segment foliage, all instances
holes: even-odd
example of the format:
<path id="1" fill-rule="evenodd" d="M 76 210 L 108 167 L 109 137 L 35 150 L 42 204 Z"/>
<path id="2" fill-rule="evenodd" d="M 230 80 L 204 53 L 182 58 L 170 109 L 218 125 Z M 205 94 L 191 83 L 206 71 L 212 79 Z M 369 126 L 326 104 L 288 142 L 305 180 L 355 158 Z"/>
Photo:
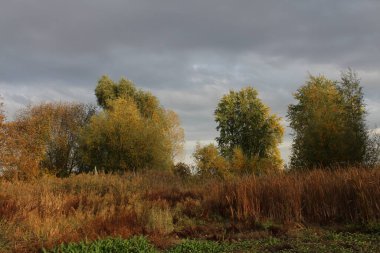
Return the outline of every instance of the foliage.
<path id="1" fill-rule="evenodd" d="M 203 252 L 212 253 L 224 253 L 231 252 L 231 247 L 228 247 L 229 245 L 211 241 L 191 240 L 187 240 L 177 245 L 171 249 L 166 252 L 171 253 L 205 253 Z"/>
<path id="2" fill-rule="evenodd" d="M 7 122 L 3 125 L 3 129 L 5 136 L 2 152 L 2 161 L 4 168 L 4 175 L 9 178 L 26 179 L 35 178 L 40 175 L 41 171 L 40 165 L 45 157 L 46 151 L 46 144 L 49 138 L 49 119 L 44 117 L 40 112 L 27 118 L 22 115 L 12 122 Z"/>
<path id="3" fill-rule="evenodd" d="M 109 109 L 106 110 L 94 116 L 88 126 L 82 131 L 82 151 L 85 162 L 91 167 L 95 167 L 99 170 L 107 172 L 128 171 L 126 170 L 135 171 L 149 168 L 160 169 L 164 169 L 169 167 L 171 163 L 171 146 L 168 139 L 165 136 L 165 131 L 160 126 L 160 119 L 153 115 L 152 118 L 145 118 L 141 116 L 136 105 L 132 100 L 119 98 L 108 103 Z"/>
<path id="4" fill-rule="evenodd" d="M 231 159 L 235 148 L 240 148 L 245 157 L 249 159 L 272 159 L 278 168 L 281 164 L 281 160 L 278 145 L 281 141 L 283 136 L 284 130 L 280 123 L 280 118 L 275 115 L 270 114 L 270 109 L 259 100 L 257 91 L 251 87 L 247 87 L 238 92 L 232 91 L 228 94 L 222 97 L 215 111 L 215 120 L 217 123 L 217 129 L 221 134 L 216 140 L 223 156 L 228 159 Z"/>
<path id="5" fill-rule="evenodd" d="M 79 155 L 79 144 L 80 132 L 86 125 L 95 113 L 95 108 L 92 106 L 82 104 L 68 103 L 49 103 L 31 107 L 30 110 L 26 111 L 23 116 L 26 119 L 36 114 L 40 115 L 41 121 L 49 119 L 49 131 L 46 146 L 46 152 L 41 167 L 58 176 L 68 176 L 76 169 L 82 166 L 82 161 Z"/>
<path id="6" fill-rule="evenodd" d="M 210 144 L 202 147 L 198 142 L 195 150 L 193 155 L 195 160 L 196 166 L 198 170 L 198 174 L 202 176 L 215 176 L 223 178 L 227 176 L 228 172 L 228 163 L 225 158 L 220 155 L 218 149 L 214 144 Z"/>
<path id="7" fill-rule="evenodd" d="M 305 86 L 301 87 L 294 96 L 298 103 L 294 105 L 289 105 L 288 116 L 290 121 L 290 125 L 294 131 L 294 137 L 292 149 L 291 164 L 292 167 L 302 168 L 306 169 L 315 166 L 327 166 L 345 161 L 343 144 L 345 139 L 344 133 L 345 119 L 345 114 L 344 105 L 342 104 L 340 94 L 334 82 L 323 76 L 310 76 L 310 79 L 306 82 Z"/>
<path id="8" fill-rule="evenodd" d="M 230 172 L 236 175 L 247 175 L 251 174 L 260 175 L 275 173 L 279 173 L 278 167 L 281 162 L 280 158 L 277 161 L 274 157 L 270 158 L 260 158 L 256 156 L 249 158 L 244 155 L 242 149 L 238 147 L 233 150 L 232 157 L 229 164 Z"/>
<path id="9" fill-rule="evenodd" d="M 54 249 L 50 251 L 44 250 L 44 252 L 59 253 L 80 253 L 84 252 L 91 253 L 109 252 L 116 253 L 154 253 L 158 252 L 148 241 L 145 237 L 137 236 L 131 238 L 127 240 L 120 238 L 111 238 L 99 240 L 92 242 L 85 242 L 75 243 L 63 244 Z"/>
<path id="10" fill-rule="evenodd" d="M 192 174 L 191 168 L 188 164 L 181 162 L 179 162 L 173 166 L 173 173 L 178 176 L 182 178 L 187 178 L 191 176 Z"/>
<path id="11" fill-rule="evenodd" d="M 95 166 L 105 171 L 119 171 L 143 169 L 149 168 L 166 169 L 171 166 L 175 158 L 182 154 L 184 139 L 184 132 L 180 125 L 180 122 L 177 114 L 160 106 L 158 99 L 150 93 L 142 90 L 138 90 L 130 80 L 122 79 L 117 83 L 114 82 L 105 75 L 99 81 L 95 91 L 100 106 L 104 108 L 103 112 L 93 118 L 89 126 L 83 133 L 83 153 L 86 158 L 87 164 L 91 167 Z"/>
<path id="12" fill-rule="evenodd" d="M 252 239 L 238 239 L 231 242 L 199 240 L 200 239 L 185 240 L 178 244 L 161 252 L 174 253 L 203 253 L 256 252 L 281 252 L 286 253 L 301 252 L 299 253 L 316 252 L 326 253 L 335 252 L 345 253 L 360 252 L 377 253 L 379 246 L 378 235 L 372 235 L 360 233 L 337 232 L 318 229 L 304 229 L 299 231 L 294 236 L 280 237 L 269 236 Z M 146 239 L 139 237 L 135 237 L 127 240 L 117 239 L 111 239 L 95 241 L 91 244 L 81 243 L 65 245 L 56 248 L 56 250 L 50 252 L 74 252 L 116 252 L 157 252 L 147 243 Z M 130 247 L 129 242 L 138 240 L 142 242 L 135 247 Z M 118 248 L 121 246 L 128 245 L 123 248 Z M 111 246 L 114 242 L 114 247 Z"/>
<path id="13" fill-rule="evenodd" d="M 318 229 L 305 229 L 297 231 L 296 235 L 277 237 L 269 236 L 252 239 L 240 239 L 229 241 L 210 241 L 197 239 L 185 240 L 178 244 L 161 252 L 174 253 L 202 253 L 257 252 L 278 252 L 289 253 L 298 252 L 302 253 L 313 252 L 319 252 L 323 253 L 338 252 L 343 253 L 360 252 L 377 253 L 380 246 L 378 235 L 374 235 L 359 233 L 337 232 Z M 109 238 L 104 240 L 99 240 L 92 243 L 74 243 L 62 245 L 50 252 L 64 253 L 69 252 L 75 253 L 76 252 L 116 252 L 158 252 L 142 237 L 134 237 L 127 240 Z M 131 246 L 135 241 L 136 245 Z"/>
<path id="14" fill-rule="evenodd" d="M 358 78 L 356 73 L 350 69 L 346 72 L 342 72 L 341 76 L 341 80 L 337 83 L 337 87 L 342 97 L 344 108 L 345 125 L 344 134 L 345 142 L 348 142 L 340 148 L 345 148 L 346 164 L 365 164 L 370 166 L 374 165 L 367 159 L 370 146 L 369 133 L 365 121 L 365 116 L 368 114 L 365 107 L 363 89 Z"/>
<path id="15" fill-rule="evenodd" d="M 118 98 L 131 99 L 137 104 L 137 107 L 143 117 L 152 117 L 153 114 L 157 114 L 160 110 L 162 114 L 158 99 L 150 93 L 142 90 L 138 90 L 133 82 L 127 79 L 123 78 L 117 83 L 113 81 L 107 76 L 102 76 L 98 82 L 98 84 L 95 90 L 95 94 L 97 98 L 98 103 L 101 107 L 106 109 L 109 108 L 109 103 L 114 100 Z"/>
<path id="16" fill-rule="evenodd" d="M 12 173 L 21 178 L 30 178 L 35 177 L 40 174 L 42 166 L 53 173 L 66 173 L 77 165 L 77 135 L 82 124 L 78 120 L 86 120 L 82 117 L 86 106 L 78 104 L 48 103 L 36 106 L 32 106 L 20 112 L 15 121 L 2 123 L 3 142 L 1 154 L 6 176 Z"/>
<path id="17" fill-rule="evenodd" d="M 165 138 L 168 138 L 168 144 L 166 145 L 170 145 L 171 153 L 171 157 L 173 161 L 181 157 L 183 153 L 184 141 L 184 130 L 181 126 L 180 120 L 178 116 L 174 111 L 170 110 L 165 110 L 164 113 L 164 120 L 163 125 L 164 123 Z"/>
<path id="18" fill-rule="evenodd" d="M 365 164 L 370 167 L 374 167 L 379 165 L 380 163 L 380 133 L 373 131 L 369 131 L 369 135 L 366 149 Z"/>
<path id="19" fill-rule="evenodd" d="M 7 140 L 6 144 L 7 152 L 4 154 L 7 167 L 12 168 L 8 172 L 18 173 L 19 177 L 34 177 L 41 173 L 41 169 L 45 169 L 50 173 L 59 176 L 68 176 L 73 170 L 81 165 L 81 160 L 78 153 L 79 143 L 78 144 L 80 130 L 85 126 L 95 111 L 93 107 L 82 104 L 68 103 L 46 103 L 29 107 L 19 112 L 17 119 L 6 124 Z"/>
<path id="20" fill-rule="evenodd" d="M 369 134 L 365 124 L 365 119 L 366 113 L 362 89 L 360 82 L 356 75 L 353 71 L 349 70 L 348 72 L 342 73 L 341 82 L 336 82 L 332 81 L 323 76 L 310 76 L 308 81 L 294 94 L 297 104 L 290 105 L 288 111 L 288 117 L 290 121 L 290 125 L 293 129 L 294 137 L 292 149 L 291 164 L 292 168 L 302 168 L 306 169 L 318 166 L 325 167 L 337 165 L 341 165 L 345 166 L 358 164 L 369 165 L 370 161 L 370 145 Z"/>

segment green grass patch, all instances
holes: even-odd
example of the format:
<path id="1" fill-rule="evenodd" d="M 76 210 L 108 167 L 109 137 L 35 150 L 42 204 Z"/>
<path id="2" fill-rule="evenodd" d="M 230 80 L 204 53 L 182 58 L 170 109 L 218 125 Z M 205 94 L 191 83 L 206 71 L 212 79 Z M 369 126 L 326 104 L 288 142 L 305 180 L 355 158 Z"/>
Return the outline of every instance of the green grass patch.
<path id="1" fill-rule="evenodd" d="M 148 241 L 145 237 L 138 236 L 140 237 L 133 237 L 127 240 L 119 238 L 110 238 L 96 241 L 92 242 L 85 242 L 75 243 L 63 244 L 54 249 L 50 251 L 44 250 L 45 253 L 93 253 L 156 253 L 157 251 Z"/>
<path id="2" fill-rule="evenodd" d="M 328 253 L 332 252 L 341 253 L 348 253 L 361 252 L 376 253 L 380 252 L 380 234 L 348 233 L 338 233 L 330 231 L 317 231 L 307 229 L 292 237 L 270 237 L 259 239 L 229 242 L 220 242 L 201 240 L 184 240 L 180 243 L 170 248 L 163 251 L 159 251 L 144 237 L 133 237 L 127 240 L 118 238 L 111 238 L 90 242 L 73 243 L 61 245 L 50 251 L 43 251 L 54 253 L 77 253 L 81 252 L 96 253 L 110 252 L 117 253 L 137 253 L 141 252 L 154 253 L 162 252 L 169 253 L 226 253 L 233 252 L 268 253 L 272 252 L 293 253 L 305 253 L 309 252 Z"/>
<path id="3" fill-rule="evenodd" d="M 233 246 L 232 244 L 222 243 L 210 241 L 190 240 L 187 240 L 180 244 L 179 244 L 172 248 L 166 251 L 168 253 L 201 253 L 205 252 L 210 253 L 218 253 L 231 252 Z"/>

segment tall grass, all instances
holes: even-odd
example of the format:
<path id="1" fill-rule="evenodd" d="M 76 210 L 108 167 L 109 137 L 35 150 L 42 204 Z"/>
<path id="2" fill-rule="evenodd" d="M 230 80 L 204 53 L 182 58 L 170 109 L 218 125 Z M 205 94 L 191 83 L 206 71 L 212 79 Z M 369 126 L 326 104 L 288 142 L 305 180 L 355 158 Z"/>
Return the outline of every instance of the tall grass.
<path id="1" fill-rule="evenodd" d="M 213 200 L 220 200 L 213 203 L 214 211 L 218 211 L 234 220 L 241 221 L 270 219 L 280 222 L 302 222 L 322 224 L 331 223 L 375 222 L 380 220 L 380 170 L 367 170 L 356 168 L 327 171 L 317 170 L 306 173 L 269 176 L 261 178 L 253 177 L 248 177 L 227 182 L 218 185 L 217 193 Z"/>
<path id="2" fill-rule="evenodd" d="M 332 223 L 363 223 L 380 221 L 380 170 L 365 170 L 358 167 L 346 170 L 326 171 L 319 170 L 300 174 L 286 174 L 258 177 L 232 178 L 226 181 L 211 179 L 190 179 L 185 181 L 170 174 L 164 173 L 129 174 L 121 176 L 115 175 L 79 175 L 64 179 L 49 177 L 27 182 L 19 181 L 11 182 L 0 179 L 0 252 L 28 252 L 43 248 L 51 248 L 63 242 L 75 242 L 103 238 L 111 236 L 128 238 L 134 235 L 144 234 L 157 245 L 168 243 L 177 236 L 188 236 L 202 229 L 208 233 L 218 233 L 217 227 L 229 224 L 245 224 L 249 228 L 257 223 L 270 220 L 281 223 L 327 224 Z"/>

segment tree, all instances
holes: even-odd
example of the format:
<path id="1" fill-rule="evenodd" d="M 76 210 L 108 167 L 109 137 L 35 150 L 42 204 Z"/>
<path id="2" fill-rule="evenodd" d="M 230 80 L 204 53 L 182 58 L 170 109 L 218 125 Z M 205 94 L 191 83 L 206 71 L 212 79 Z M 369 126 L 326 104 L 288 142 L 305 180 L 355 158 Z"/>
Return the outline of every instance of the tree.
<path id="1" fill-rule="evenodd" d="M 369 152 L 369 147 L 370 143 L 368 130 L 365 122 L 365 118 L 367 114 L 364 102 L 364 96 L 360 82 L 360 81 L 355 72 L 350 69 L 349 70 L 341 73 L 341 80 L 337 83 L 337 87 L 341 95 L 344 106 L 345 116 L 344 114 L 345 122 L 345 136 L 344 138 L 346 142 L 345 148 L 346 164 L 364 164 L 367 156 L 366 153 Z"/>
<path id="2" fill-rule="evenodd" d="M 258 158 L 257 156 L 249 158 L 245 156 L 241 148 L 238 147 L 233 150 L 232 158 L 229 162 L 230 172 L 236 175 L 249 175 L 254 174 L 259 176 L 265 174 L 278 173 L 278 166 L 281 161 L 277 160 L 273 158 Z M 279 158 L 279 153 L 278 156 Z"/>
<path id="3" fill-rule="evenodd" d="M 183 153 L 184 139 L 184 131 L 182 127 L 181 126 L 180 120 L 178 116 L 174 111 L 170 110 L 165 110 L 165 115 L 164 113 L 165 118 L 164 122 L 166 123 L 165 130 L 166 135 L 169 140 L 168 141 L 168 145 L 170 145 L 171 155 L 171 157 L 173 161 L 177 158 L 181 157 Z"/>
<path id="4" fill-rule="evenodd" d="M 122 135 L 119 140 L 119 144 L 115 141 L 112 145 L 107 145 L 103 142 L 96 144 L 97 146 L 101 145 L 103 150 L 109 154 L 114 153 L 119 149 L 117 145 L 123 145 L 123 142 L 129 142 L 132 138 L 129 133 L 134 132 L 135 136 L 143 136 L 144 143 L 140 143 L 141 147 L 146 146 L 146 143 L 150 143 L 150 154 L 146 153 L 148 149 L 144 151 L 140 149 L 139 158 L 133 159 L 128 158 L 116 159 L 116 164 L 111 166 L 111 170 L 117 170 L 118 163 L 124 160 L 125 164 L 118 164 L 124 169 L 132 170 L 149 168 L 169 168 L 174 159 L 181 154 L 183 148 L 184 138 L 184 132 L 180 124 L 179 118 L 175 112 L 166 109 L 161 106 L 158 99 L 149 92 L 136 88 L 134 83 L 127 79 L 123 78 L 117 83 L 113 82 L 109 77 L 103 76 L 99 81 L 95 91 L 99 105 L 104 109 L 103 115 L 95 118 L 89 131 L 95 131 L 96 127 L 101 129 L 102 125 L 96 126 L 96 122 L 104 124 L 108 126 L 108 122 L 102 122 L 101 117 L 108 118 L 115 123 L 120 124 L 120 130 L 114 131 L 111 126 L 100 130 L 99 134 L 106 134 L 105 131 L 111 131 L 110 133 Z M 142 125 L 128 126 L 128 121 L 133 119 L 137 122 L 142 122 Z M 133 153 L 131 149 L 126 149 L 121 152 Z M 122 112 L 122 106 L 126 106 L 124 114 Z M 139 150 L 140 147 L 131 147 L 135 150 Z M 99 166 L 106 168 L 105 163 Z M 128 128 L 130 132 L 123 131 Z M 161 164 L 157 163 L 161 158 Z M 98 137 L 92 136 L 96 139 Z"/>
<path id="5" fill-rule="evenodd" d="M 289 106 L 288 115 L 289 120 L 294 132 L 293 151 L 291 158 L 291 166 L 295 168 L 310 168 L 318 166 L 325 167 L 337 165 L 344 165 L 342 166 L 361 164 L 365 163 L 367 148 L 369 143 L 368 134 L 365 123 L 365 116 L 366 114 L 362 90 L 360 83 L 355 73 L 350 70 L 342 75 L 341 82 L 335 82 L 323 76 L 311 76 L 304 86 L 300 88 L 294 96 L 298 103 Z"/>
<path id="6" fill-rule="evenodd" d="M 1 156 L 4 170 L 4 175 L 8 177 L 20 179 L 30 179 L 38 177 L 41 173 L 40 166 L 46 151 L 46 142 L 48 138 L 48 125 L 46 121 L 41 121 L 41 117 L 34 115 L 26 119 L 21 115 L 11 122 L 7 122 L 2 126 L 5 133 L 5 138 Z"/>
<path id="7" fill-rule="evenodd" d="M 141 114 L 145 117 L 152 117 L 153 114 L 159 112 L 160 110 L 162 114 L 162 109 L 160 107 L 158 99 L 149 92 L 137 89 L 132 81 L 125 78 L 120 79 L 119 83 L 116 83 L 107 76 L 102 76 L 99 80 L 95 92 L 99 106 L 105 109 L 109 108 L 108 103 L 118 98 L 123 98 L 125 99 L 130 98 L 136 103 L 139 110 Z"/>
<path id="8" fill-rule="evenodd" d="M 246 158 L 259 160 L 264 159 L 268 159 L 272 160 L 275 167 L 279 167 L 282 162 L 279 150 L 278 145 L 282 140 L 284 130 L 280 123 L 281 119 L 274 114 L 270 114 L 270 110 L 258 97 L 257 91 L 251 87 L 247 87 L 237 92 L 231 91 L 221 99 L 215 111 L 215 120 L 217 123 L 217 129 L 220 133 L 216 139 L 222 155 L 230 161 L 232 158 L 234 149 L 239 148 Z"/>
<path id="9" fill-rule="evenodd" d="M 367 146 L 366 151 L 366 155 L 364 160 L 367 167 L 372 167 L 379 166 L 380 164 L 380 131 L 376 132 L 375 130 L 369 132 L 369 137 Z"/>
<path id="10" fill-rule="evenodd" d="M 35 113 L 39 111 L 45 112 L 41 114 L 41 116 L 49 119 L 49 134 L 46 145 L 46 152 L 43 160 L 41 166 L 49 171 L 49 172 L 61 177 L 70 175 L 74 169 L 78 169 L 83 166 L 79 151 L 79 141 L 81 130 L 88 124 L 90 119 L 95 113 L 95 106 L 75 103 L 49 103 L 33 107 L 30 113 Z"/>
<path id="11" fill-rule="evenodd" d="M 198 174 L 202 176 L 217 176 L 223 178 L 227 176 L 229 172 L 228 171 L 228 163 L 225 158 L 220 155 L 218 149 L 214 144 L 210 144 L 202 147 L 198 142 L 195 150 L 193 154 L 194 160 L 195 158 L 196 167 L 198 170 Z"/>
<path id="12" fill-rule="evenodd" d="M 172 164 L 173 145 L 168 137 L 167 129 L 161 125 L 161 118 L 154 113 L 150 119 L 142 116 L 135 102 L 131 99 L 119 98 L 108 102 L 108 109 L 100 113 L 92 118 L 90 124 L 82 131 L 82 153 L 87 165 L 93 168 L 95 167 L 106 172 L 112 172 L 135 171 L 146 169 L 169 169 Z"/>
<path id="13" fill-rule="evenodd" d="M 187 178 L 191 176 L 192 175 L 192 171 L 191 167 L 187 164 L 182 162 L 179 162 L 173 166 L 172 170 L 175 175 L 180 177 L 181 178 Z"/>
<path id="14" fill-rule="evenodd" d="M 43 103 L 38 105 L 28 107 L 20 112 L 15 121 L 7 123 L 7 127 L 8 141 L 7 140 L 8 151 L 7 160 L 10 166 L 16 169 L 27 177 L 34 177 L 41 173 L 43 169 L 58 176 L 67 176 L 72 172 L 74 168 L 81 166 L 81 160 L 78 153 L 79 145 L 79 135 L 81 128 L 85 126 L 88 122 L 90 117 L 94 114 L 94 107 L 82 104 L 70 103 Z"/>

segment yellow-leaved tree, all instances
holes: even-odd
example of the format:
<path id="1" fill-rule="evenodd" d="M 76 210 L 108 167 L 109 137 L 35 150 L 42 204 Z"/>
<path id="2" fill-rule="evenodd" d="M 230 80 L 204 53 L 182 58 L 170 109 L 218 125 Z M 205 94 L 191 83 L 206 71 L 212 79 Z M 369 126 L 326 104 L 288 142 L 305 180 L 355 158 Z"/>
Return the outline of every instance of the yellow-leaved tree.
<path id="1" fill-rule="evenodd" d="M 292 148 L 291 167 L 295 169 L 310 169 L 316 167 L 326 167 L 359 165 L 363 167 L 367 166 L 371 167 L 376 165 L 379 154 L 376 148 L 376 136 L 372 139 L 371 133 L 368 129 L 365 120 L 367 114 L 362 87 L 356 73 L 350 69 L 346 72 L 343 72 L 340 81 L 331 80 L 322 75 L 316 76 L 310 76 L 304 85 L 298 89 L 294 96 L 296 103 L 289 105 L 288 116 L 294 137 Z"/>
<path id="2" fill-rule="evenodd" d="M 226 178 L 229 174 L 229 166 L 228 162 L 225 158 L 221 156 L 217 147 L 213 144 L 202 146 L 198 143 L 193 154 L 195 161 L 197 170 L 197 174 L 204 177 L 214 176 L 222 178 Z"/>
<path id="3" fill-rule="evenodd" d="M 82 133 L 82 141 L 81 147 L 84 160 L 90 169 L 96 168 L 106 172 L 135 171 L 147 169 L 169 169 L 173 164 L 173 159 L 180 154 L 183 147 L 184 139 L 184 133 L 177 115 L 172 111 L 163 108 L 156 97 L 150 93 L 136 88 L 133 82 L 123 78 L 117 83 L 113 81 L 107 76 L 103 76 L 99 81 L 95 91 L 99 106 L 103 107 L 103 111 L 93 117 L 90 123 Z"/>

